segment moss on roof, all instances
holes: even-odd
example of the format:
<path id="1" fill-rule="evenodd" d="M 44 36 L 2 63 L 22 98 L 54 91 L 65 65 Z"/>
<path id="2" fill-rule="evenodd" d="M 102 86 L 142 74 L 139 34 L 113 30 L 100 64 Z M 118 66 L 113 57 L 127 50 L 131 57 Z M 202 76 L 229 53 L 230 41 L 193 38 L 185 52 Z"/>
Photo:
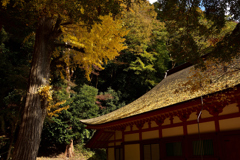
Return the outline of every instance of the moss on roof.
<path id="1" fill-rule="evenodd" d="M 81 120 L 81 122 L 90 125 L 94 125 L 101 124 L 137 115 L 142 113 L 161 108 L 199 97 L 202 95 L 206 95 L 212 93 L 228 88 L 233 87 L 238 84 L 240 84 L 240 72 L 235 70 L 240 66 L 240 60 L 235 60 L 231 65 L 225 64 L 217 65 L 209 65 L 208 69 L 203 72 L 194 69 L 194 67 L 192 66 L 179 71 L 168 76 L 152 89 L 148 92 L 136 100 L 129 104 L 119 109 L 105 115 L 98 117 L 90 119 Z"/>

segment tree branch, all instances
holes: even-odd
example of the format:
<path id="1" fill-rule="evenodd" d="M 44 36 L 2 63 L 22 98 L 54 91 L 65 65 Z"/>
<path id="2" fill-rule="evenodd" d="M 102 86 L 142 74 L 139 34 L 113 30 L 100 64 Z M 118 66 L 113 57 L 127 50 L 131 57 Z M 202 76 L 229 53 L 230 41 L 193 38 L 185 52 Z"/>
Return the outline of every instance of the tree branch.
<path id="1" fill-rule="evenodd" d="M 54 43 L 55 47 L 62 47 L 72 49 L 79 52 L 85 53 L 85 49 L 84 48 L 80 48 L 72 46 L 71 44 L 59 43 Z"/>
<path id="2" fill-rule="evenodd" d="M 67 25 L 74 24 L 71 22 L 64 22 L 66 23 L 61 23 L 62 26 Z"/>
<path id="3" fill-rule="evenodd" d="M 65 22 L 60 24 L 62 25 L 60 26 L 65 26 L 66 27 L 68 25 L 74 24 L 76 26 L 76 24 L 72 23 L 74 22 Z M 78 26 L 89 26 L 87 25 L 77 25 Z"/>

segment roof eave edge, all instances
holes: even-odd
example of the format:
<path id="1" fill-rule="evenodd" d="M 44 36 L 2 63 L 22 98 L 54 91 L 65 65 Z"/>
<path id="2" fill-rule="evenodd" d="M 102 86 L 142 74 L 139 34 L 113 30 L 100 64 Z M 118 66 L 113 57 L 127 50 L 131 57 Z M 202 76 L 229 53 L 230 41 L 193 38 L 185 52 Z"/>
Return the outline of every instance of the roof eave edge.
<path id="1" fill-rule="evenodd" d="M 102 129 L 108 127 L 113 126 L 117 124 L 126 123 L 131 121 L 135 121 L 143 118 L 144 117 L 153 116 L 167 112 L 169 112 L 173 110 L 184 108 L 186 108 L 192 105 L 196 105 L 201 104 L 201 95 L 200 97 L 196 97 L 196 98 L 181 102 L 174 104 L 161 108 L 160 108 L 146 112 L 129 117 L 123 118 L 124 119 L 119 119 L 112 121 L 100 124 L 89 124 L 81 122 L 86 125 L 87 125 L 86 129 Z M 229 88 L 216 92 L 210 94 L 204 95 L 202 96 L 205 97 L 211 95 L 213 95 L 221 92 L 225 92 L 234 88 Z M 237 84 L 239 85 L 234 86 L 238 88 L 238 92 L 240 92 L 240 84 Z"/>

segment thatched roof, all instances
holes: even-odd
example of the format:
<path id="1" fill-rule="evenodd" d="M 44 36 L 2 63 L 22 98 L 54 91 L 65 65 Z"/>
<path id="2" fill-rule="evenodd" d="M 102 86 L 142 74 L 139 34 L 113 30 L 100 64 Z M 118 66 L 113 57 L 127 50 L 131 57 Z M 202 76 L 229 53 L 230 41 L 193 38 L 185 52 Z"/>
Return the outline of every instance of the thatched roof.
<path id="1" fill-rule="evenodd" d="M 230 65 L 225 65 L 225 67 L 222 65 L 217 66 L 210 65 L 209 69 L 203 72 L 199 72 L 195 70 L 193 66 L 183 69 L 179 71 L 168 76 L 164 79 L 156 86 L 148 92 L 133 102 L 119 109 L 105 115 L 91 119 L 81 120 L 81 122 L 90 125 L 94 125 L 101 124 L 133 116 L 172 105 L 199 97 L 202 95 L 206 95 L 212 93 L 228 88 L 233 87 L 240 83 L 240 71 L 234 71 L 237 66 L 239 69 L 240 60 L 236 60 Z M 199 91 L 198 89 L 199 86 L 201 86 Z"/>

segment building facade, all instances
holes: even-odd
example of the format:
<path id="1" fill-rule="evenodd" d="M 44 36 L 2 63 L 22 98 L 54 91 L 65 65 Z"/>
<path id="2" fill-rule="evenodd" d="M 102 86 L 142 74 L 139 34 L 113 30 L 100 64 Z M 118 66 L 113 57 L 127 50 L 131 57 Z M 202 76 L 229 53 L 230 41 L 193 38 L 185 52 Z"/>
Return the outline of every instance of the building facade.
<path id="1" fill-rule="evenodd" d="M 235 160 L 240 159 L 240 95 L 239 74 L 228 76 L 220 80 L 209 89 L 205 90 L 205 92 L 195 93 L 185 91 L 183 92 L 175 92 L 183 87 L 182 83 L 187 81 L 186 77 L 189 76 L 192 67 L 187 66 L 174 71 L 154 88 L 143 96 L 128 105 L 108 114 L 95 118 L 81 121 L 87 125 L 87 128 L 95 129 L 97 130 L 92 139 L 88 142 L 87 147 L 94 148 L 106 148 L 108 160 L 185 160 L 198 160 L 202 159 L 207 160 Z M 212 77 L 213 79 L 219 77 L 220 73 Z"/>

